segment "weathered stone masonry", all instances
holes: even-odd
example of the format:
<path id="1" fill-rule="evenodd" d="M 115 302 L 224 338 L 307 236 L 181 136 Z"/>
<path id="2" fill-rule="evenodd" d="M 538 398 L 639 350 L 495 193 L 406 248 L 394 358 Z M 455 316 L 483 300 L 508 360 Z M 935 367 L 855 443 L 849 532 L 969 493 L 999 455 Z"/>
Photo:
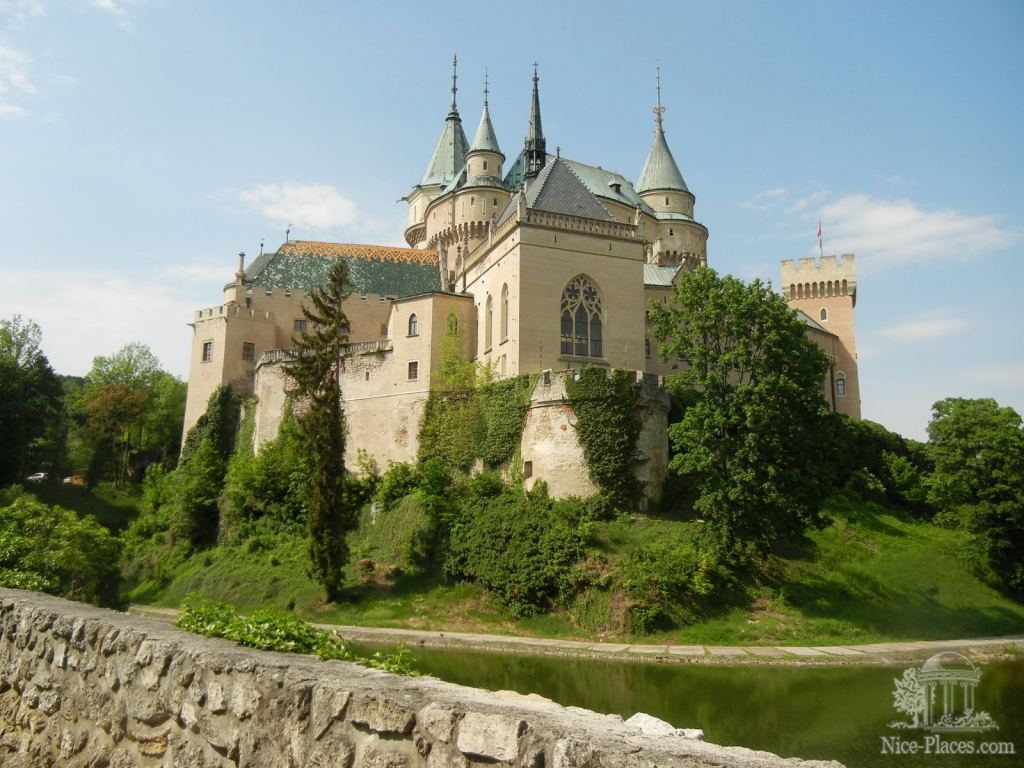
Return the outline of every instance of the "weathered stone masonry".
<path id="1" fill-rule="evenodd" d="M 0 589 L 0 764 L 8 768 L 31 766 L 101 767 L 152 766 L 276 766 L 406 768 L 453 766 L 529 766 L 533 768 L 610 768 L 614 766 L 835 766 L 839 764 L 785 760 L 766 753 L 722 747 L 673 736 L 648 737 L 614 717 L 560 706 L 539 697 L 481 691 L 426 678 L 402 677 L 341 662 L 326 662 L 310 657 L 256 651 L 183 632 L 161 623 L 28 592 Z"/>

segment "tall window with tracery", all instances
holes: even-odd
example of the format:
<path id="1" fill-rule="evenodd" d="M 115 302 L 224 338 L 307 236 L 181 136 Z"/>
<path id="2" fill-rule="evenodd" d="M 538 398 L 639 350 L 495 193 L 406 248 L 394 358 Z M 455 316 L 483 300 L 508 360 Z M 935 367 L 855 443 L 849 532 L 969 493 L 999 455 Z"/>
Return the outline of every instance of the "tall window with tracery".
<path id="1" fill-rule="evenodd" d="M 579 357 L 603 357 L 603 322 L 601 296 L 598 290 L 588 277 L 580 275 L 570 280 L 563 292 L 561 302 L 561 354 Z"/>
<path id="2" fill-rule="evenodd" d="M 507 284 L 503 284 L 501 295 L 500 322 L 500 340 L 503 342 L 508 339 L 508 323 L 509 301 L 509 293 Z"/>

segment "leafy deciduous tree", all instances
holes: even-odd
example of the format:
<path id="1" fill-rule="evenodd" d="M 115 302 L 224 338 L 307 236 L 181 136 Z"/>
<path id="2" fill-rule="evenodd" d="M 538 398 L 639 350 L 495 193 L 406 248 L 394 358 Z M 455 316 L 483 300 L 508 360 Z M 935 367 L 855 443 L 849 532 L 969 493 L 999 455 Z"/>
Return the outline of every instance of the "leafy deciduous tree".
<path id="1" fill-rule="evenodd" d="M 933 405 L 933 417 L 928 427 L 929 441 L 925 450 L 934 462 L 934 469 L 927 481 L 928 501 L 940 510 L 940 518 L 953 522 L 972 534 L 988 564 L 1013 594 L 1024 596 L 1024 432 L 1020 415 L 1012 408 L 999 406 L 994 399 L 947 398 Z"/>
<path id="2" fill-rule="evenodd" d="M 695 507 L 726 547 L 746 540 L 763 549 L 779 539 L 800 533 L 816 519 L 818 504 L 830 488 L 832 479 L 812 470 L 827 437 L 825 427 L 826 406 L 820 385 L 826 369 L 826 357 L 806 335 L 804 326 L 782 299 L 758 281 L 748 284 L 705 267 L 681 276 L 675 292 L 667 304 L 651 304 L 652 334 L 659 340 L 662 359 L 675 358 L 682 362 L 678 386 L 696 392 L 695 401 L 668 430 L 676 452 L 672 460 L 672 469 L 694 481 L 697 493 Z"/>

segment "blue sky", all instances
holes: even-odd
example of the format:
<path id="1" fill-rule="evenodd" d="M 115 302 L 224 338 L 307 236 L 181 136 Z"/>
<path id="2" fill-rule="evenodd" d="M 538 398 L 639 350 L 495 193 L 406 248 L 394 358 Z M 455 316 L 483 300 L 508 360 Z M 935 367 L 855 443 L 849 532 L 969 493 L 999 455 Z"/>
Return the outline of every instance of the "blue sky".
<path id="1" fill-rule="evenodd" d="M 778 262 L 815 254 L 817 219 L 822 218 L 826 252 L 856 252 L 859 266 L 858 339 L 864 416 L 921 439 L 934 401 L 947 396 L 992 396 L 1024 413 L 1024 98 L 1024 2 L 552 3 L 295 3 L 146 0 L 0 0 L 0 317 L 20 313 L 41 323 L 45 350 L 58 372 L 84 374 L 94 354 L 108 354 L 136 338 L 150 345 L 170 372 L 187 376 L 191 310 L 219 303 L 240 249 L 254 257 L 262 240 L 276 248 L 290 222 L 296 238 L 402 244 L 406 194 L 422 173 L 447 111 L 451 54 L 459 52 L 459 107 L 470 135 L 480 115 L 483 69 L 490 71 L 492 118 L 505 155 L 515 156 L 525 132 L 533 61 L 539 62 L 545 135 L 569 157 L 638 177 L 652 137 L 655 64 L 661 60 L 667 137 L 695 198 L 697 218 L 710 227 L 709 264 L 723 272 L 778 281 Z"/>

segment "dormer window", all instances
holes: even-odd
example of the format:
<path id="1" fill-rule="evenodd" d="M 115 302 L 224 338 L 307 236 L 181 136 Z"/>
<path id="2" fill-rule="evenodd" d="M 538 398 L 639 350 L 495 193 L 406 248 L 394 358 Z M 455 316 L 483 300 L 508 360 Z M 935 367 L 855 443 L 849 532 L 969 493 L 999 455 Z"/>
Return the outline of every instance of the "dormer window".
<path id="1" fill-rule="evenodd" d="M 615 180 L 608 182 L 608 186 L 612 189 L 615 194 L 621 194 L 621 183 Z"/>

